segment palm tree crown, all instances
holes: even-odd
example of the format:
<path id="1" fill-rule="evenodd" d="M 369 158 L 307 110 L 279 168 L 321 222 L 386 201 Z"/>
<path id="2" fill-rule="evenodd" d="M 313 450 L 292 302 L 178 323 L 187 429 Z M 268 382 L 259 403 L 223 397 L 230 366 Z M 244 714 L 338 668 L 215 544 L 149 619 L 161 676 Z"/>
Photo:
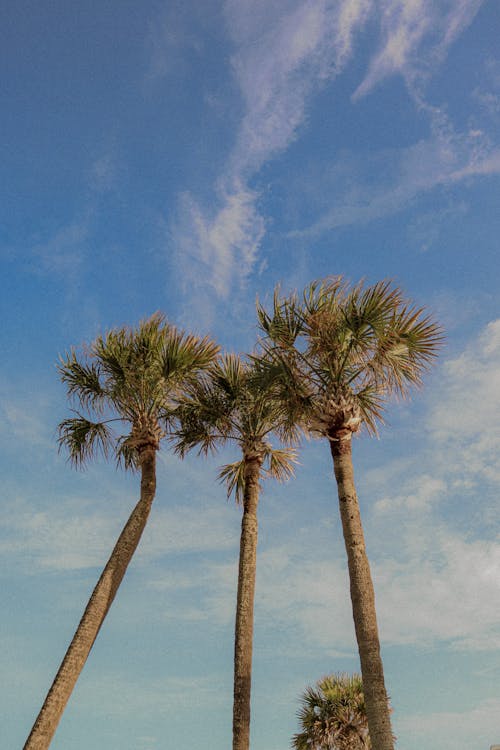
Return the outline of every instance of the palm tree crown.
<path id="1" fill-rule="evenodd" d="M 292 746 L 295 750 L 369 750 L 371 745 L 368 733 L 368 727 L 361 675 L 333 674 L 320 679 L 314 687 L 308 687 L 302 697 L 298 715 L 301 731 L 293 737 Z"/>
<path id="2" fill-rule="evenodd" d="M 262 306 L 258 306 L 259 323 L 264 336 L 262 343 L 268 359 L 263 367 L 295 411 L 295 418 L 300 418 L 309 431 L 330 438 L 339 431 L 356 432 L 363 426 L 371 433 L 377 433 L 377 423 L 382 423 L 384 402 L 392 395 L 407 396 L 410 386 L 421 384 L 422 375 L 435 356 L 442 341 L 442 333 L 439 326 L 404 299 L 401 291 L 386 282 L 380 282 L 364 289 L 361 283 L 351 288 L 339 276 L 322 282 L 314 282 L 306 289 L 302 302 L 296 294 L 281 298 L 275 293 L 273 314 L 269 315 Z"/>
<path id="3" fill-rule="evenodd" d="M 263 475 L 283 481 L 292 475 L 295 451 L 289 447 L 282 449 L 273 448 L 268 439 L 273 431 L 287 446 L 298 438 L 297 428 L 291 423 L 282 402 L 274 399 L 271 390 L 263 388 L 259 380 L 256 366 L 237 355 L 227 354 L 217 361 L 195 381 L 188 385 L 179 399 L 176 414 L 177 428 L 172 432 L 176 451 L 182 456 L 195 447 L 202 453 L 214 452 L 228 441 L 236 443 L 241 451 L 241 459 L 222 467 L 218 477 L 227 484 L 228 496 L 234 492 L 237 503 L 243 502 L 245 481 L 244 462 L 254 457 L 258 460 Z"/>
<path id="4" fill-rule="evenodd" d="M 109 331 L 105 336 L 100 336 L 84 350 L 84 357 L 79 359 L 74 349 L 60 361 L 59 370 L 70 396 L 79 407 L 74 416 L 63 421 L 59 427 L 59 443 L 68 449 L 70 460 L 78 467 L 100 452 L 107 458 L 111 451 L 118 463 L 128 468 L 139 468 L 141 452 L 148 446 L 157 449 L 171 422 L 174 405 L 173 400 L 181 388 L 192 382 L 200 370 L 207 367 L 217 354 L 219 347 L 207 337 L 200 339 L 170 326 L 162 315 L 158 313 L 141 323 L 137 329 L 123 327 Z"/>

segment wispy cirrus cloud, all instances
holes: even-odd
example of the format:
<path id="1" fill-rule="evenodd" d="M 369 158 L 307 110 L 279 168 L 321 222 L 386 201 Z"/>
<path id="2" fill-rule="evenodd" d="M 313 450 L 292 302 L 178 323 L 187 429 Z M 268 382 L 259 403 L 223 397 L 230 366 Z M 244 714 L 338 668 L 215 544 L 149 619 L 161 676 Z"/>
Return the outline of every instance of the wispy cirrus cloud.
<path id="1" fill-rule="evenodd" d="M 372 7 L 371 0 L 344 0 L 340 3 L 283 0 L 277 3 L 255 3 L 248 0 L 229 0 L 223 8 L 229 36 L 234 46 L 231 66 L 243 101 L 243 109 L 234 144 L 215 189 L 216 200 L 205 209 L 192 194 L 183 194 L 173 232 L 177 248 L 177 263 L 182 267 L 187 286 L 210 286 L 216 298 L 226 298 L 231 290 L 242 286 L 254 270 L 259 258 L 259 248 L 265 232 L 265 221 L 258 210 L 259 192 L 250 187 L 250 181 L 268 161 L 287 148 L 296 137 L 306 118 L 306 105 L 311 93 L 323 82 L 340 72 L 351 54 L 355 32 L 366 21 Z"/>
<path id="2" fill-rule="evenodd" d="M 466 180 L 496 175 L 500 174 L 500 150 L 482 130 L 471 129 L 464 133 L 456 132 L 443 112 L 434 110 L 431 115 L 434 120 L 433 132 L 429 138 L 404 148 L 386 150 L 360 158 L 351 153 L 344 153 L 333 165 L 324 165 L 322 174 L 317 176 L 318 183 L 313 192 L 318 196 L 319 215 L 304 228 L 291 230 L 287 235 L 293 238 L 314 238 L 339 227 L 361 224 L 392 215 L 409 205 L 423 194 Z M 325 200 L 320 194 L 329 196 L 329 207 L 324 206 Z M 373 181 L 373 174 L 377 174 L 377 179 Z"/>
<path id="3" fill-rule="evenodd" d="M 208 287 L 219 299 L 227 299 L 234 288 L 238 288 L 247 278 L 253 269 L 258 256 L 259 245 L 265 231 L 264 220 L 257 210 L 257 193 L 239 181 L 230 189 L 220 186 L 220 207 L 213 216 L 208 208 L 205 212 L 192 195 L 187 193 L 181 196 L 177 221 L 173 232 L 177 249 L 177 263 L 185 286 L 202 287 L 206 291 Z"/>
<path id="4" fill-rule="evenodd" d="M 379 4 L 380 43 L 379 48 L 370 62 L 367 74 L 354 93 L 352 98 L 356 99 L 366 94 L 387 77 L 396 74 L 402 75 L 411 88 L 425 79 L 443 59 L 452 43 L 470 24 L 485 0 L 412 0 L 406 3 L 399 0 L 384 0 Z"/>
<path id="5" fill-rule="evenodd" d="M 226 16 L 230 33 L 237 46 L 233 59 L 233 67 L 245 105 L 245 109 L 234 150 L 230 160 L 231 168 L 239 174 L 252 175 L 270 158 L 288 147 L 297 136 L 306 116 L 306 106 L 309 95 L 324 81 L 339 73 L 351 55 L 355 33 L 366 21 L 372 8 L 372 0 L 345 0 L 341 2 L 284 2 L 276 4 L 274 9 L 258 13 L 252 18 L 254 3 L 244 0 L 234 0 L 226 4 Z"/>
<path id="6" fill-rule="evenodd" d="M 447 182 L 497 171 L 495 154 L 491 149 L 480 159 L 476 153 L 479 139 L 469 145 L 461 159 L 458 154 L 468 136 L 453 135 L 443 111 L 426 103 L 421 92 L 421 84 L 445 56 L 450 46 L 471 22 L 482 4 L 482 0 L 414 0 L 408 3 L 392 0 L 376 3 L 371 0 L 284 0 L 272 4 L 247 0 L 226 0 L 224 14 L 228 35 L 234 49 L 230 66 L 240 93 L 241 116 L 234 141 L 213 192 L 214 199 L 205 204 L 191 192 L 181 196 L 178 213 L 173 229 L 177 263 L 182 270 L 186 289 L 208 287 L 212 299 L 226 299 L 231 291 L 243 287 L 258 265 L 266 224 L 259 205 L 260 193 L 251 184 L 264 165 L 286 150 L 299 136 L 307 120 L 307 108 L 313 94 L 342 71 L 354 56 L 357 37 L 370 24 L 379 26 L 379 44 L 369 63 L 367 73 L 353 95 L 354 100 L 366 95 L 387 76 L 398 74 L 403 76 L 418 108 L 426 111 L 430 118 L 433 134 L 430 139 L 400 153 L 402 175 L 390 185 L 379 184 L 374 193 L 348 197 L 315 222 L 308 233 L 314 235 L 357 221 L 369 221 L 398 210 L 420 193 Z M 414 169 L 410 171 L 412 157 Z"/>

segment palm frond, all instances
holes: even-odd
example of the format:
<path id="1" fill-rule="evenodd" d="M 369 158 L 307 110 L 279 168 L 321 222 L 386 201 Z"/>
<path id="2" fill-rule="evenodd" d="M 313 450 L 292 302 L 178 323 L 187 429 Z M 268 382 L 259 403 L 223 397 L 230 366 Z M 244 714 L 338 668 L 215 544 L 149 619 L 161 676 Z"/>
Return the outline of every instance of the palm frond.
<path id="1" fill-rule="evenodd" d="M 228 399 L 228 405 L 232 405 L 240 398 L 247 385 L 248 377 L 248 368 L 241 356 L 230 353 L 224 355 L 218 360 L 214 364 L 210 370 L 210 375 L 216 389 L 220 391 L 221 395 Z"/>
<path id="2" fill-rule="evenodd" d="M 63 420 L 58 427 L 59 436 L 58 441 L 60 450 L 63 446 L 68 449 L 69 459 L 75 466 L 81 466 L 100 453 L 107 458 L 113 443 L 113 433 L 105 422 L 92 422 L 79 414 L 75 417 Z"/>
<path id="3" fill-rule="evenodd" d="M 387 391 L 396 393 L 404 397 L 408 394 L 409 387 L 413 385 L 421 386 L 423 373 L 429 368 L 443 342 L 443 333 L 441 327 L 428 316 L 424 316 L 424 309 L 404 305 L 395 311 L 383 334 L 379 338 L 376 349 L 368 366 L 371 370 L 374 380 L 385 385 Z"/>
<path id="4" fill-rule="evenodd" d="M 130 436 L 122 436 L 117 441 L 115 452 L 117 464 L 120 467 L 134 472 L 140 470 L 140 456 L 136 447 L 130 444 Z"/>
<path id="5" fill-rule="evenodd" d="M 240 505 L 243 504 L 245 485 L 245 460 L 243 458 L 238 461 L 224 465 L 220 470 L 218 476 L 219 481 L 226 484 L 228 499 L 234 492 L 236 503 Z"/>
<path id="6" fill-rule="evenodd" d="M 301 317 L 298 313 L 300 309 L 298 305 L 297 295 L 293 294 L 288 297 L 279 298 L 279 286 L 277 286 L 274 294 L 273 305 L 273 314 L 269 315 L 257 300 L 257 315 L 260 328 L 264 335 L 277 345 L 287 347 L 293 346 L 302 329 L 302 322 Z"/>
<path id="7" fill-rule="evenodd" d="M 83 408 L 90 408 L 101 413 L 107 395 L 106 391 L 101 382 L 98 365 L 92 362 L 80 362 L 77 357 L 75 349 L 71 349 L 64 357 L 61 356 L 57 368 L 60 374 L 62 382 L 66 385 L 69 398 L 76 398 Z"/>
<path id="8" fill-rule="evenodd" d="M 167 381 L 173 380 L 177 382 L 187 376 L 192 377 L 197 371 L 206 369 L 212 364 L 220 351 L 220 347 L 208 337 L 200 338 L 190 334 L 170 328 L 164 342 L 163 351 L 163 374 Z"/>
<path id="9" fill-rule="evenodd" d="M 293 449 L 274 449 L 268 446 L 265 455 L 265 467 L 264 471 L 267 476 L 281 482 L 285 482 L 294 476 L 295 466 L 298 462 L 297 451 Z"/>

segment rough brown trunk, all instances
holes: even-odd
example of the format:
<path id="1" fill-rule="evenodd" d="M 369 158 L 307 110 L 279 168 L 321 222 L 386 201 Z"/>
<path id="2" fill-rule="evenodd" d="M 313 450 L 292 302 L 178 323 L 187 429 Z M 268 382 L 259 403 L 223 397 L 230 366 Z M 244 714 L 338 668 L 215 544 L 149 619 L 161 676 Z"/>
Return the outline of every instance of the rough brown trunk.
<path id="1" fill-rule="evenodd" d="M 47 750 L 52 739 L 75 684 L 81 672 L 126 571 L 128 565 L 137 547 L 146 524 L 154 497 L 156 485 L 156 450 L 151 447 L 143 451 L 141 469 L 141 497 L 131 514 L 95 587 L 73 638 L 24 747 L 24 750 Z"/>
<path id="2" fill-rule="evenodd" d="M 233 716 L 233 750 L 248 750 L 250 731 L 250 706 L 253 636 L 253 618 L 258 530 L 257 511 L 259 496 L 259 481 L 261 460 L 256 458 L 246 460 L 245 471 L 245 484 L 240 546 L 237 604 L 235 626 L 234 687 Z"/>
<path id="3" fill-rule="evenodd" d="M 350 590 L 354 623 L 360 659 L 366 710 L 372 750 L 394 750 L 394 740 L 391 727 L 387 694 L 385 687 L 377 624 L 374 591 L 365 545 L 362 524 L 354 482 L 351 448 L 351 435 L 339 435 L 340 439 L 331 440 L 330 444 L 338 490 L 340 513 L 347 556 L 350 581 Z"/>

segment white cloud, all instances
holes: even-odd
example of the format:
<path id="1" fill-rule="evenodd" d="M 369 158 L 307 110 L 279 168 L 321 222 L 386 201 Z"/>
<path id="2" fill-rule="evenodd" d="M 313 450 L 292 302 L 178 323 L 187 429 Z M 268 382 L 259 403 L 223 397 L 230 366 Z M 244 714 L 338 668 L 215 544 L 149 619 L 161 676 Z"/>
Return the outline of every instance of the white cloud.
<path id="1" fill-rule="evenodd" d="M 103 567 L 132 508 L 123 504 L 116 516 L 95 509 L 95 502 L 89 499 L 79 498 L 61 503 L 47 511 L 38 509 L 31 504 L 20 499 L 4 505 L 0 554 L 25 562 L 27 569 L 34 573 L 44 569 L 61 571 Z M 225 505 L 206 508 L 192 507 L 160 508 L 154 507 L 136 555 L 135 564 L 146 564 L 169 555 L 227 550 L 237 546 L 238 537 L 233 528 L 234 520 Z"/>
<path id="2" fill-rule="evenodd" d="M 447 470 L 454 473 L 455 479 L 469 485 L 486 481 L 500 483 L 500 468 L 498 462 L 500 441 L 500 320 L 494 320 L 488 324 L 475 341 L 471 342 L 460 355 L 448 361 L 443 368 L 441 385 L 437 390 L 429 419 L 429 428 L 432 432 L 433 440 L 446 451 Z"/>
<path id="3" fill-rule="evenodd" d="M 351 154 L 343 154 L 335 165 L 326 166 L 324 176 L 320 176 L 317 191 L 330 196 L 330 206 L 307 228 L 289 232 L 290 237 L 312 238 L 339 227 L 368 222 L 393 214 L 410 204 L 420 195 L 468 178 L 500 174 L 500 155 L 498 149 L 490 144 L 487 137 L 478 131 L 471 131 L 461 134 L 454 131 L 446 116 L 438 109 L 425 106 L 431 117 L 433 131 L 431 137 L 403 149 L 390 149 L 371 156 L 364 155 L 362 160 Z M 377 174 L 377 180 L 373 181 L 373 174 Z M 321 208 L 321 198 L 318 202 Z"/>
<path id="4" fill-rule="evenodd" d="M 307 105 L 311 96 L 323 83 L 340 73 L 353 56 L 356 35 L 375 19 L 380 19 L 382 43 L 354 97 L 362 96 L 386 76 L 397 72 L 405 76 L 417 107 L 428 112 L 432 122 L 433 137 L 398 154 L 400 174 L 373 189 L 344 190 L 336 206 L 307 230 L 292 235 L 316 235 L 346 224 L 367 221 L 395 212 L 425 190 L 469 176 L 498 172 L 496 153 L 476 136 L 454 135 L 442 110 L 426 104 L 417 87 L 423 71 L 432 70 L 461 32 L 472 22 L 482 0 L 413 0 L 401 4 L 400 0 L 385 0 L 381 5 L 369 0 L 283 0 L 271 4 L 249 0 L 227 0 L 223 9 L 229 35 L 233 44 L 232 69 L 242 97 L 243 109 L 234 144 L 215 187 L 212 205 L 202 205 L 194 195 L 184 194 L 172 231 L 177 262 L 190 292 L 209 319 L 214 300 L 227 300 L 233 291 L 241 288 L 261 261 L 259 255 L 266 224 L 258 208 L 259 194 L 249 183 L 266 163 L 288 148 L 297 137 L 307 118 Z"/>
<path id="5" fill-rule="evenodd" d="M 355 643 L 349 599 L 346 567 L 341 559 L 326 559 L 320 556 L 306 558 L 297 555 L 295 547 L 283 545 L 276 548 L 260 550 L 258 555 L 255 603 L 255 629 L 279 629 L 283 648 L 287 649 L 292 639 L 300 638 L 303 650 L 325 648 L 330 655 L 352 653 Z M 191 621 L 204 621 L 226 626 L 233 622 L 237 581 L 237 549 L 231 563 L 204 562 L 203 569 L 193 569 L 183 575 L 162 575 L 160 579 L 152 581 L 150 585 L 159 591 L 168 589 L 170 599 L 178 591 L 196 590 L 196 595 L 175 605 L 175 611 L 169 606 L 166 617 Z"/>
<path id="6" fill-rule="evenodd" d="M 374 569 L 377 586 L 377 598 L 384 639 L 396 643 L 449 641 L 458 649 L 491 649 L 500 646 L 500 631 L 496 603 L 500 594 L 500 518 L 496 504 L 490 507 L 487 492 L 489 486 L 496 496 L 500 483 L 498 460 L 500 444 L 500 319 L 488 324 L 478 337 L 467 345 L 462 353 L 443 363 L 441 375 L 427 401 L 428 412 L 420 427 L 425 442 L 420 451 L 418 465 L 411 462 L 396 463 L 393 472 L 389 471 L 384 483 L 383 472 L 367 477 L 367 485 L 378 488 L 379 496 L 370 519 L 370 538 L 382 540 L 393 534 L 398 546 L 392 560 L 378 559 Z M 466 520 L 465 526 L 457 516 L 470 519 L 477 509 L 482 530 L 479 535 Z"/>
<path id="7" fill-rule="evenodd" d="M 451 531 L 427 512 L 423 515 L 415 509 L 409 519 L 403 507 L 389 516 L 397 536 L 398 548 L 390 558 L 372 555 L 372 566 L 381 639 L 384 644 L 412 644 L 426 647 L 446 643 L 457 649 L 477 650 L 499 648 L 500 630 L 496 603 L 500 594 L 500 541 L 470 541 L 465 535 Z M 279 631 L 284 651 L 299 640 L 303 651 L 326 651 L 332 656 L 356 653 L 347 572 L 341 543 L 333 555 L 326 549 L 305 555 L 297 554 L 296 544 L 281 544 L 278 548 L 260 549 L 258 557 L 255 608 L 255 627 L 260 631 Z M 207 561 L 175 575 L 164 574 L 149 584 L 158 591 L 168 591 L 169 607 L 164 616 L 190 622 L 204 622 L 227 627 L 233 620 L 237 572 L 235 548 L 233 562 L 218 563 Z M 369 549 L 374 534 L 383 535 L 387 522 L 387 516 L 378 524 L 366 523 Z"/>
<path id="8" fill-rule="evenodd" d="M 426 518 L 401 532 L 400 545 L 407 545 L 405 562 L 385 561 L 374 566 L 374 576 L 376 584 L 377 607 L 383 641 L 394 644 L 417 643 L 425 645 L 447 642 L 460 649 L 496 649 L 500 644 L 500 630 L 496 605 L 500 592 L 500 542 L 469 541 L 460 535 L 451 533 L 443 526 Z"/>
<path id="9" fill-rule="evenodd" d="M 383 0 L 380 4 L 381 46 L 370 63 L 368 73 L 353 95 L 355 99 L 365 95 L 385 78 L 396 73 L 403 75 L 409 85 L 413 86 L 422 76 L 426 77 L 445 56 L 449 47 L 472 21 L 484 0 L 405 0 Z"/>
<path id="10" fill-rule="evenodd" d="M 83 511 L 86 504 L 83 500 L 48 512 L 38 510 L 27 503 L 19 500 L 5 507 L 2 532 L 4 537 L 0 540 L 0 554 L 9 556 L 10 560 L 17 558 L 26 562 L 26 568 L 36 573 L 41 569 L 62 570 L 70 570 L 103 566 L 112 549 L 115 526 L 113 519 L 107 518 L 97 513 L 90 513 Z"/>
<path id="11" fill-rule="evenodd" d="M 307 98 L 317 84 L 339 72 L 351 54 L 354 33 L 366 20 L 372 7 L 372 0 L 344 0 L 340 2 L 284 2 L 267 5 L 269 10 L 251 19 L 249 11 L 255 4 L 246 0 L 226 3 L 226 13 L 229 29 L 239 45 L 232 61 L 246 108 L 231 163 L 238 174 L 251 174 L 274 155 L 287 147 L 296 138 L 298 128 L 304 121 Z"/>
<path id="12" fill-rule="evenodd" d="M 244 110 L 234 146 L 215 189 L 215 200 L 210 208 L 203 208 L 193 196 L 187 194 L 182 197 L 178 216 L 172 231 L 177 252 L 177 260 L 188 288 L 193 287 L 199 305 L 198 287 L 209 285 L 211 299 L 226 299 L 247 280 L 260 260 L 259 249 L 265 230 L 265 222 L 258 209 L 259 194 L 249 186 L 249 181 L 265 163 L 290 145 L 304 121 L 307 100 L 314 88 L 340 71 L 350 55 L 354 33 L 368 17 L 372 4 L 371 0 L 344 0 L 340 2 L 282 1 L 275 3 L 257 3 L 246 0 L 231 0 L 225 4 L 226 23 L 235 48 L 231 63 L 244 102 Z M 204 310 L 210 310 L 210 300 L 203 300 Z"/>
<path id="13" fill-rule="evenodd" d="M 419 482 L 417 486 L 412 486 L 410 491 L 406 494 L 399 495 L 395 497 L 384 497 L 377 501 L 374 505 L 375 512 L 382 513 L 396 509 L 401 509 L 407 512 L 427 510 L 435 499 L 435 497 L 443 494 L 447 488 L 445 482 L 441 479 L 424 474 L 419 478 Z"/>
<path id="14" fill-rule="evenodd" d="M 498 718 L 500 710 L 500 700 L 493 698 L 476 705 L 472 709 L 443 712 L 428 712 L 399 718 L 395 716 L 396 730 L 404 731 L 405 735 L 415 741 L 415 747 L 421 747 L 424 743 L 426 750 L 456 750 L 457 747 L 470 748 L 470 750 L 481 750 L 489 748 L 492 744 L 499 741 L 499 725 Z"/>
<path id="15" fill-rule="evenodd" d="M 210 287 L 218 298 L 227 299 L 234 290 L 243 285 L 253 269 L 258 255 L 258 248 L 264 232 L 264 222 L 257 209 L 257 194 L 240 183 L 233 185 L 232 190 L 224 190 L 221 199 L 221 208 L 213 215 L 204 213 L 199 205 L 191 195 L 185 193 L 181 198 L 181 207 L 177 227 L 174 231 L 177 248 L 177 261 L 182 271 L 181 277 L 186 287 Z"/>

